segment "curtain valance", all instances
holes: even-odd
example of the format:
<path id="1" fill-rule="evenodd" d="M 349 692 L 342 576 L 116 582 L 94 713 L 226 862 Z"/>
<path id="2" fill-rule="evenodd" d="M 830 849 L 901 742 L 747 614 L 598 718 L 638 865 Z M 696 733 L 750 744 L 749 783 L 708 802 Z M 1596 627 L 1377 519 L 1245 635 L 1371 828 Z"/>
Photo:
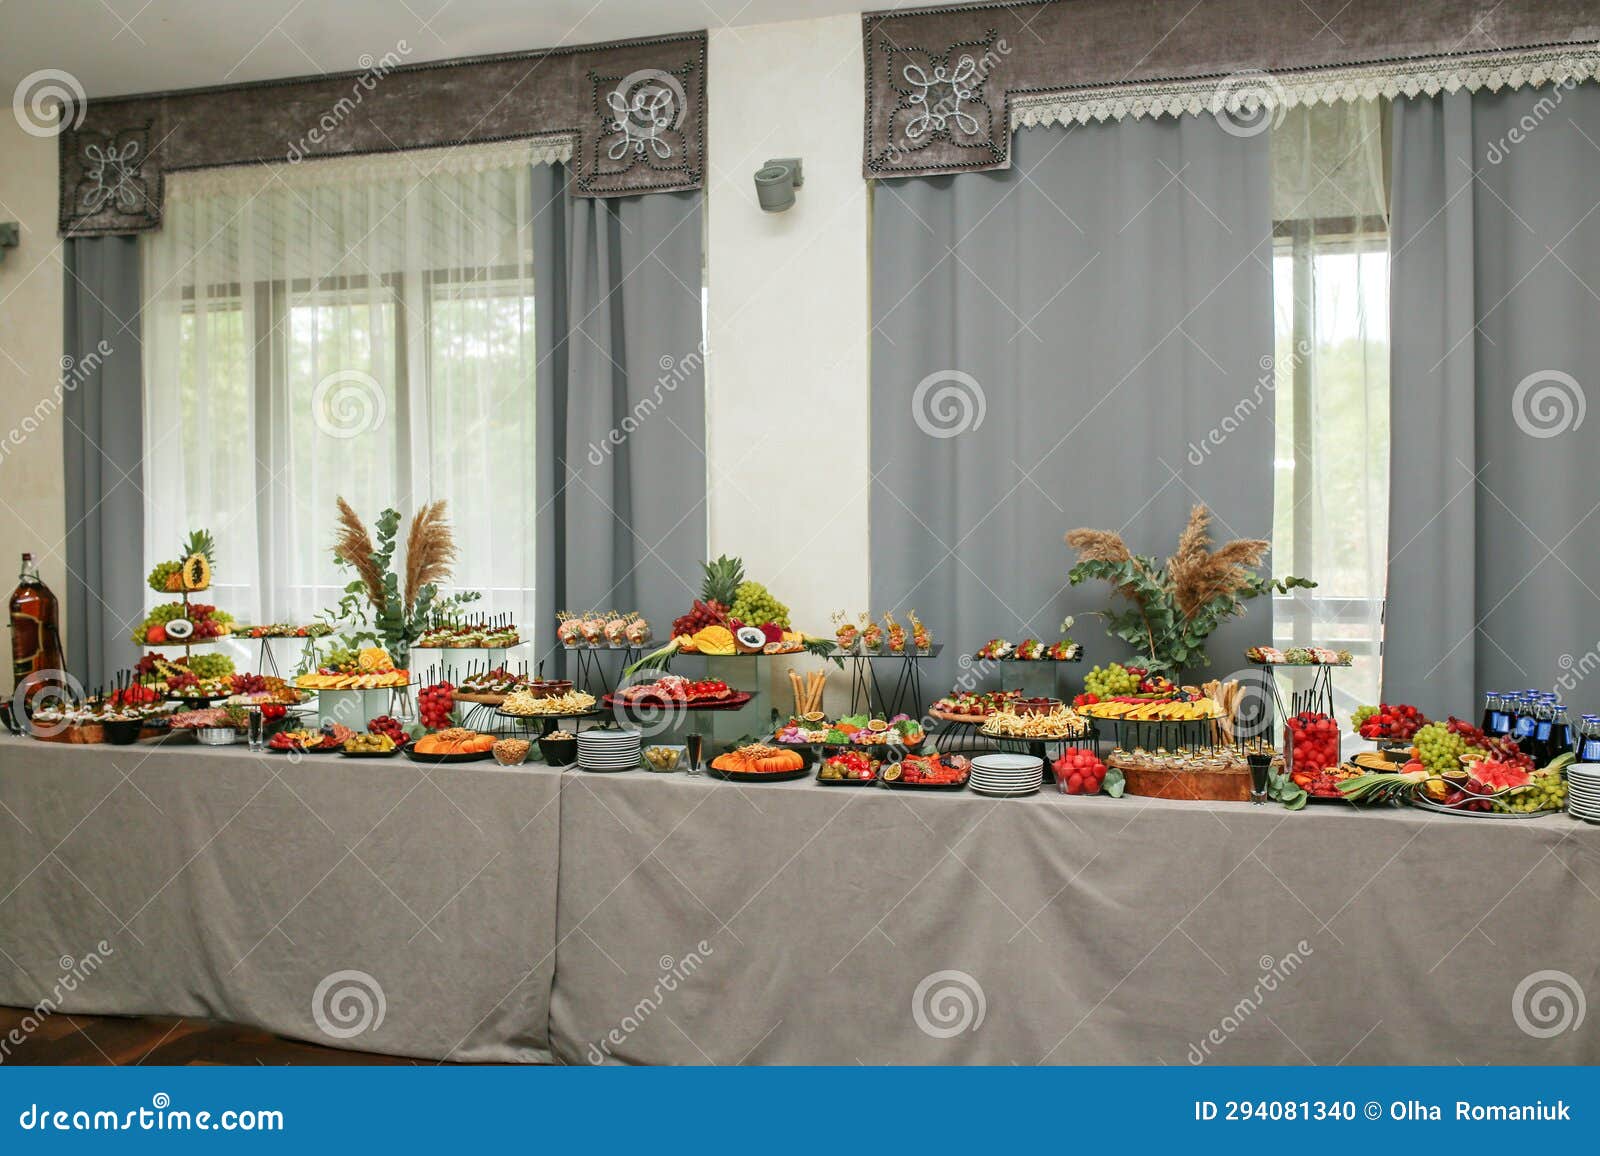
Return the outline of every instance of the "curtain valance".
<path id="1" fill-rule="evenodd" d="M 701 188 L 705 158 L 706 35 L 700 33 L 410 65 L 405 41 L 358 72 L 88 101 L 63 109 L 60 142 L 60 232 L 67 237 L 155 231 L 161 223 L 165 175 L 183 171 L 266 164 L 294 166 L 325 159 L 530 139 L 567 165 L 573 194 L 599 197 Z"/>
<path id="2" fill-rule="evenodd" d="M 1590 0 L 1352 0 L 1342 6 L 1286 3 L 1240 0 L 1043 0 L 1022 4 L 989 4 L 864 14 L 866 82 L 864 176 L 874 178 L 1009 168 L 1011 129 L 1020 126 L 1206 112 L 1227 114 L 1250 132 L 1262 111 L 1338 100 L 1574 82 L 1600 73 L 1600 18 Z"/>

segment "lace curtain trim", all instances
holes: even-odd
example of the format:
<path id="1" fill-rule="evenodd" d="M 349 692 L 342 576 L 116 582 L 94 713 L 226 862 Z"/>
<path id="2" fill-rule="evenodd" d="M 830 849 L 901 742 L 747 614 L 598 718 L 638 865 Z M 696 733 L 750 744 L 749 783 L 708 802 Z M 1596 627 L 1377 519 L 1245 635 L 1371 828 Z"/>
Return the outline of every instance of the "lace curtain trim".
<path id="1" fill-rule="evenodd" d="M 1010 103 L 1011 128 L 1080 124 L 1132 118 L 1211 113 L 1247 118 L 1296 107 L 1364 99 L 1430 96 L 1443 92 L 1515 89 L 1525 86 L 1572 85 L 1600 76 L 1600 46 L 1507 52 L 1469 58 L 1458 57 L 1279 73 L 1248 71 L 1191 80 L 1103 86 L 1087 89 L 1011 94 Z"/>

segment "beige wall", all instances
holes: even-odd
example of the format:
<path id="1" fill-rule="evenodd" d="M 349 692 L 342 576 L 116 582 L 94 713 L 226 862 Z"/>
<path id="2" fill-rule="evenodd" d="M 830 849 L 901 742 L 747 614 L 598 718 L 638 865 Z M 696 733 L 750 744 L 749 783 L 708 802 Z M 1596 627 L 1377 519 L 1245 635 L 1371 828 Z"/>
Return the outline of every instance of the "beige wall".
<path id="1" fill-rule="evenodd" d="M 826 633 L 832 610 L 867 610 L 868 412 L 868 188 L 860 173 L 859 130 L 864 88 L 860 17 L 849 15 L 817 20 L 714 30 L 710 36 L 708 230 L 709 319 L 708 420 L 711 552 L 741 555 L 749 573 L 789 604 L 800 627 Z M 805 180 L 794 207 L 780 215 L 760 212 L 751 175 L 769 157 L 801 156 Z"/>
<path id="2" fill-rule="evenodd" d="M 64 520 L 61 415 L 53 403 L 62 350 L 62 272 L 56 228 L 57 141 L 52 137 L 42 138 L 26 134 L 8 112 L 0 117 L 0 220 L 20 223 L 20 246 L 7 251 L 0 267 L 0 580 L 9 594 L 20 553 L 31 550 L 41 561 L 42 577 L 61 599 L 65 598 Z M 35 410 L 46 397 L 52 403 Z"/>

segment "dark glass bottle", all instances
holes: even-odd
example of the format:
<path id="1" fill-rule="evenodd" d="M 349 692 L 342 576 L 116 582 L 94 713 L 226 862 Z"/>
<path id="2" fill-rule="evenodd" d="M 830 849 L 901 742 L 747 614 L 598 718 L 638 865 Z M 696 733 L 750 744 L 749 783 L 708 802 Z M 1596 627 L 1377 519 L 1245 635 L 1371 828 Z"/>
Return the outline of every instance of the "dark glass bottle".
<path id="1" fill-rule="evenodd" d="M 58 602 L 55 595 L 42 582 L 31 553 L 23 553 L 18 586 L 9 600 L 9 613 L 12 632 L 14 686 L 36 672 L 61 671 L 64 664 L 60 643 Z"/>

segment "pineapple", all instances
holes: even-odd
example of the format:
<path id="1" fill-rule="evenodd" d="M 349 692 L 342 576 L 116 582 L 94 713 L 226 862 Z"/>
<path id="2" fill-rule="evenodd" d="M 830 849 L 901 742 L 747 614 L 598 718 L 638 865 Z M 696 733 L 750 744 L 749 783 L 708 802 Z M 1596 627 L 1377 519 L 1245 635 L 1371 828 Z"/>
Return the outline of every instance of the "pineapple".
<path id="1" fill-rule="evenodd" d="M 178 585 L 181 590 L 189 592 L 199 592 L 208 589 L 211 582 L 215 543 L 208 531 L 198 530 L 191 533 L 184 547 L 184 556 L 178 571 Z"/>
<path id="2" fill-rule="evenodd" d="M 744 580 L 744 567 L 741 559 L 722 556 L 704 565 L 704 578 L 701 594 L 702 600 L 708 603 L 714 601 L 724 607 L 731 607 L 736 600 L 738 587 Z"/>
<path id="3" fill-rule="evenodd" d="M 213 566 L 215 561 L 215 542 L 213 536 L 206 530 L 192 531 L 181 552 L 185 557 L 195 554 L 202 554 Z"/>

